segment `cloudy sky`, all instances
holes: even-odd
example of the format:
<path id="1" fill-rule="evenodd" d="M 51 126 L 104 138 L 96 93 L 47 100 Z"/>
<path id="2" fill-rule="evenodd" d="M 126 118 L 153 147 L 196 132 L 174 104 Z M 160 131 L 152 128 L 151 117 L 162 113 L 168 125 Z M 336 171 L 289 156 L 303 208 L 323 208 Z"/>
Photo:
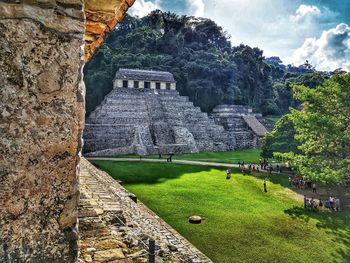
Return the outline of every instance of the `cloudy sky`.
<path id="1" fill-rule="evenodd" d="M 128 13 L 134 15 L 143 16 L 155 9 L 160 9 L 164 11 L 170 11 L 180 14 L 199 16 L 212 19 L 224 28 L 231 36 L 231 41 L 234 46 L 242 43 L 261 48 L 266 56 L 279 56 L 286 63 L 300 65 L 307 59 L 320 70 L 333 70 L 340 67 L 350 71 L 350 0 L 219 0 L 137 0 Z"/>

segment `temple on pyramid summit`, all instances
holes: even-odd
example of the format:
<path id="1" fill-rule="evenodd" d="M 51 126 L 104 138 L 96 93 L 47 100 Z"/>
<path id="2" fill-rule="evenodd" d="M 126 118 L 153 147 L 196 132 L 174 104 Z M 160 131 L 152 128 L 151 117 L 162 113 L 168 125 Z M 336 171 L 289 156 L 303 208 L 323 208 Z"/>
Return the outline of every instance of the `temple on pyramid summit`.
<path id="1" fill-rule="evenodd" d="M 211 116 L 203 112 L 190 101 L 188 97 L 180 96 L 176 88 L 176 82 L 172 74 L 168 72 L 132 69 L 120 69 L 116 73 L 113 83 L 113 90 L 105 97 L 103 101 L 87 118 L 84 134 L 84 154 L 88 156 L 107 156 L 117 154 L 135 154 L 142 155 L 164 153 L 193 153 L 207 151 L 224 151 L 242 148 L 253 148 L 259 146 L 259 140 L 267 131 L 263 124 L 257 119 L 262 116 L 252 113 L 242 106 L 232 105 L 220 105 L 215 108 Z"/>

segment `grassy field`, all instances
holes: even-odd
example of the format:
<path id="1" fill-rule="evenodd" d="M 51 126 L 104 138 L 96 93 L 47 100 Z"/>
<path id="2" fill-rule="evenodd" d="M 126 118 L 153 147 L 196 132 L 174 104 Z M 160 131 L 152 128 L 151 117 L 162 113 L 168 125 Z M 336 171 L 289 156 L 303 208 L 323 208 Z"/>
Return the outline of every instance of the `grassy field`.
<path id="1" fill-rule="evenodd" d="M 247 163 L 258 163 L 260 158 L 260 149 L 246 149 L 242 150 L 223 152 L 206 152 L 190 154 L 182 154 L 176 155 L 172 158 L 175 160 L 182 160 L 203 161 L 208 161 L 215 162 L 228 163 L 237 164 L 239 160 L 243 160 Z M 139 156 L 135 155 L 117 155 L 113 157 L 139 158 Z M 158 155 L 151 155 L 147 156 L 142 157 L 144 158 L 152 158 L 159 159 Z M 167 155 L 163 155 L 163 159 L 167 157 Z"/>
<path id="2" fill-rule="evenodd" d="M 236 171 L 230 180 L 225 180 L 225 171 L 215 168 L 199 166 L 152 163 L 129 162 L 93 161 L 96 165 L 111 174 L 114 178 L 122 180 L 125 187 L 136 195 L 143 202 L 190 241 L 215 262 L 220 263 L 249 262 L 268 263 L 325 262 L 350 262 L 350 214 L 345 212 L 337 213 L 322 213 L 318 214 L 304 210 L 301 203 L 296 201 L 296 194 L 287 188 L 287 178 L 282 175 L 271 175 L 267 184 L 268 194 L 262 191 L 263 186 L 262 179 L 259 175 L 251 176 L 243 176 Z M 187 218 L 192 215 L 200 215 L 206 218 L 201 225 L 189 225 Z"/>

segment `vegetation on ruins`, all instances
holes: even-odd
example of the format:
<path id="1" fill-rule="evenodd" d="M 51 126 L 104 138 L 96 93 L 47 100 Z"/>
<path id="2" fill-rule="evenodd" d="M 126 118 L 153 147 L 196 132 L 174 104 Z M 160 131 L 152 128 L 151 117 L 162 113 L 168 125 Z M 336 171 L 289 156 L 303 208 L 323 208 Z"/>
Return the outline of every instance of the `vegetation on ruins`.
<path id="1" fill-rule="evenodd" d="M 301 109 L 291 109 L 291 113 L 285 116 L 278 121 L 273 131 L 266 136 L 262 151 L 262 155 L 266 157 L 275 156 L 283 157 L 290 161 L 298 170 L 299 173 L 313 180 L 328 182 L 344 182 L 349 180 L 350 172 L 350 74 L 344 74 L 340 75 L 336 75 L 322 84 L 313 89 L 303 86 L 294 86 L 294 97 L 301 102 Z"/>
<path id="2" fill-rule="evenodd" d="M 123 21 L 116 30 L 110 33 L 105 42 L 97 51 L 94 56 L 84 68 L 87 91 L 86 97 L 88 114 L 102 101 L 104 96 L 111 91 L 115 72 L 121 67 L 149 69 L 168 71 L 174 74 L 180 94 L 189 96 L 196 106 L 200 106 L 202 110 L 208 112 L 218 104 L 240 104 L 249 106 L 265 115 L 272 114 L 284 114 L 294 103 L 291 86 L 295 84 L 302 84 L 314 86 L 323 82 L 323 75 L 307 67 L 286 67 L 279 63 L 278 58 L 265 60 L 262 50 L 244 45 L 233 47 L 230 42 L 230 38 L 224 30 L 213 21 L 209 19 L 186 16 L 181 16 L 171 13 L 165 13 L 158 10 L 143 18 L 132 17 L 127 15 Z M 301 73 L 308 75 L 299 77 Z"/>
<path id="3" fill-rule="evenodd" d="M 274 174 L 270 176 L 264 173 L 243 176 L 239 171 L 233 168 L 231 180 L 225 180 L 226 173 L 225 169 L 202 166 L 168 164 L 164 163 L 93 161 L 99 167 L 107 172 L 116 179 L 121 180 L 126 188 L 133 193 L 145 204 L 215 262 L 226 263 L 231 263 L 233 258 L 236 262 L 283 262 L 288 263 L 301 262 L 350 262 L 350 248 L 347 243 L 350 238 L 350 230 L 349 225 L 350 215 L 348 211 L 337 213 L 317 213 L 303 209 L 300 197 L 297 193 L 288 188 L 288 176 Z M 188 216 L 199 215 L 205 218 L 201 225 L 188 224 Z M 268 179 L 267 185 L 268 193 L 263 192 L 263 179 L 266 175 Z M 345 199 L 341 200 L 345 207 Z"/>

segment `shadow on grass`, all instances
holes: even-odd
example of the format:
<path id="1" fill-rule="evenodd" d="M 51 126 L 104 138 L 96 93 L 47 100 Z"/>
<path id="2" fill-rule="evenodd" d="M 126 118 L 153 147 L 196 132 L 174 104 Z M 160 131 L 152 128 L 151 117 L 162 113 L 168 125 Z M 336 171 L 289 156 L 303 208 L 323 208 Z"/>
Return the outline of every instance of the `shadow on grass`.
<path id="1" fill-rule="evenodd" d="M 191 173 L 208 172 L 212 169 L 224 170 L 225 168 L 221 169 L 217 167 L 203 166 L 186 165 L 180 164 L 156 163 L 134 162 L 124 162 L 104 161 L 100 161 L 94 160 L 90 162 L 100 169 L 108 173 L 115 179 L 121 180 L 124 184 L 152 184 L 161 183 L 166 181 L 172 179 L 180 178 L 182 175 Z"/>
<path id="2" fill-rule="evenodd" d="M 350 213 L 340 212 L 335 213 L 329 212 L 319 212 L 317 213 L 312 211 L 306 210 L 301 206 L 295 206 L 291 208 L 284 210 L 284 213 L 289 215 L 293 219 L 297 219 L 302 220 L 307 223 L 312 219 L 319 220 L 316 224 L 316 228 L 322 229 L 328 234 L 333 236 L 332 240 L 338 243 L 342 243 L 345 247 L 350 248 Z M 350 262 L 350 249 L 346 250 L 339 248 L 334 251 L 334 256 L 341 256 L 344 260 L 344 262 Z"/>

